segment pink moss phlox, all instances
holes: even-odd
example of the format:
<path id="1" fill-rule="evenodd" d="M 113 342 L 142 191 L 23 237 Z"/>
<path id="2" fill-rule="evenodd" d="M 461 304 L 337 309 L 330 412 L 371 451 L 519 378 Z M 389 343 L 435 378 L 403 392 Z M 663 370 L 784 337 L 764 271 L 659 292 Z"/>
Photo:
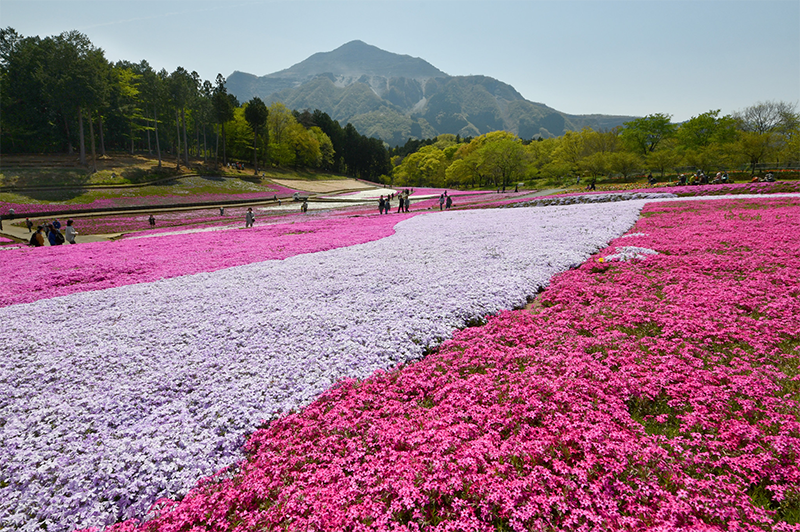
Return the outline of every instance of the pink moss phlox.
<path id="1" fill-rule="evenodd" d="M 41 213 L 55 212 L 95 210 L 100 211 L 111 209 L 130 207 L 143 207 L 147 206 L 156 208 L 172 205 L 182 205 L 192 203 L 200 203 L 237 200 L 242 201 L 271 199 L 274 195 L 281 197 L 291 196 L 296 191 L 276 184 L 271 184 L 262 191 L 245 193 L 214 193 L 177 195 L 123 196 L 112 198 L 98 199 L 86 204 L 72 203 L 12 203 L 0 201 L 0 213 L 7 213 L 10 209 L 14 209 L 16 216 L 27 215 L 35 216 Z"/>
<path id="2" fill-rule="evenodd" d="M 628 238 L 619 239 L 595 258 L 613 253 L 616 246 L 636 245 L 660 251 L 644 260 L 608 263 L 592 260 L 555 278 L 535 309 L 501 313 L 484 326 L 464 330 L 419 363 L 376 375 L 362 382 L 345 381 L 299 413 L 281 418 L 253 434 L 248 443 L 249 457 L 238 472 L 206 480 L 169 511 L 141 526 L 144 531 L 215 530 L 595 530 L 798 530 L 780 519 L 800 494 L 800 418 L 796 383 L 800 347 L 800 202 L 796 199 L 649 204 Z M 755 504 L 758 495 L 771 501 L 767 508 Z"/>
<path id="3" fill-rule="evenodd" d="M 4 280 L 0 289 L 0 307 L 80 292 L 133 284 L 221 269 L 261 261 L 282 259 L 295 255 L 320 251 L 372 241 L 391 235 L 397 222 L 415 215 L 415 213 L 388 216 L 338 217 L 293 218 L 295 223 L 260 225 L 247 229 L 243 228 L 136 239 L 37 248 L 27 247 L 3 252 L 3 260 L 0 264 L 0 277 Z M 36 268 L 30 267 L 35 257 Z M 242 219 L 237 222 L 244 226 Z"/>

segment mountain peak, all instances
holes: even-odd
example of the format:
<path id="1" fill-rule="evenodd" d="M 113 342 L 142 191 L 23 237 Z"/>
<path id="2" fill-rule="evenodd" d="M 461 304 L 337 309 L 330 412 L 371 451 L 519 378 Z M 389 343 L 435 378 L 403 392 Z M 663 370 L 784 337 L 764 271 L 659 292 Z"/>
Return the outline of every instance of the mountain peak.
<path id="1" fill-rule="evenodd" d="M 317 53 L 285 70 L 271 74 L 265 77 L 288 78 L 311 78 L 321 74 L 331 74 L 351 78 L 357 78 L 362 76 L 404 77 L 416 79 L 426 79 L 434 77 L 447 77 L 447 75 L 423 59 L 388 52 L 359 40 L 353 40 L 329 52 L 323 52 Z"/>

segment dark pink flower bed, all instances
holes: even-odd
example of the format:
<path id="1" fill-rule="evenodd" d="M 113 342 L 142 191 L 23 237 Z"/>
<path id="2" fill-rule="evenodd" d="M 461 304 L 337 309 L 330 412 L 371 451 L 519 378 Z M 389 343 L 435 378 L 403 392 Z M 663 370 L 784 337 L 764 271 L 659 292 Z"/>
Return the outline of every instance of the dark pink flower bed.
<path id="1" fill-rule="evenodd" d="M 800 199 L 762 199 L 650 203 L 633 230 L 587 263 L 556 278 L 531 309 L 500 314 L 481 327 L 464 330 L 421 362 L 360 381 L 346 381 L 300 412 L 280 419 L 252 435 L 248 445 L 250 458 L 237 469 L 208 479 L 178 503 L 162 502 L 160 516 L 140 526 L 147 531 L 254 530 L 483 530 L 799 530 L 800 510 Z M 595 260 L 615 253 L 617 247 L 634 246 L 659 252 L 630 262 Z M 135 522 L 118 525 L 115 530 L 134 530 Z"/>
<path id="2" fill-rule="evenodd" d="M 242 228 L 146 238 L 36 248 L 30 247 L 4 251 L 0 265 L 0 307 L 79 292 L 108 288 L 221 269 L 261 261 L 280 259 L 299 254 L 326 250 L 376 240 L 394 233 L 394 224 L 415 214 L 411 213 L 391 216 L 337 217 L 296 217 L 297 221 L 271 225 L 258 225 L 249 229 Z"/>
<path id="3" fill-rule="evenodd" d="M 131 207 L 156 207 L 225 201 L 254 201 L 270 199 L 275 195 L 282 197 L 290 196 L 296 191 L 276 184 L 272 184 L 260 192 L 238 193 L 213 193 L 178 195 L 124 196 L 112 198 L 99 199 L 87 204 L 69 203 L 16 203 L 0 202 L 0 213 L 7 214 L 12 208 L 15 212 L 15 216 L 40 216 L 46 213 L 55 212 L 64 212 L 93 210 L 98 211 Z"/>

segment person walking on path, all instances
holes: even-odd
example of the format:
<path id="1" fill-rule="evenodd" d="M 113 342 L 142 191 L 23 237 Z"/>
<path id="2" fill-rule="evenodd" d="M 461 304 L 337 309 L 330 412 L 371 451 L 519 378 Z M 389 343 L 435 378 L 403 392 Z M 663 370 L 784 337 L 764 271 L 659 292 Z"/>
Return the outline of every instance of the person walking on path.
<path id="1" fill-rule="evenodd" d="M 156 223 L 155 217 L 151 214 L 149 217 L 149 224 L 151 227 L 155 227 L 155 223 Z"/>
<path id="2" fill-rule="evenodd" d="M 381 195 L 379 201 L 379 214 L 383 215 L 385 207 L 385 202 L 384 197 L 385 196 Z"/>
<path id="3" fill-rule="evenodd" d="M 439 198 L 439 203 L 440 211 L 444 210 L 443 209 L 443 206 L 445 202 L 445 195 L 446 194 L 442 193 Z"/>
<path id="4" fill-rule="evenodd" d="M 446 208 L 448 211 L 451 207 L 453 202 L 452 203 L 452 198 L 451 196 L 447 196 L 446 203 Z"/>
<path id="5" fill-rule="evenodd" d="M 405 193 L 403 201 L 405 214 L 409 212 L 410 203 L 410 200 L 408 192 Z"/>
<path id="6" fill-rule="evenodd" d="M 70 244 L 76 244 L 75 238 L 78 233 L 75 229 L 73 225 L 73 220 L 69 219 L 66 226 L 65 231 L 65 237 L 66 241 Z"/>
<path id="7" fill-rule="evenodd" d="M 26 218 L 26 225 L 30 233 L 32 232 L 33 222 L 28 218 Z"/>
<path id="8" fill-rule="evenodd" d="M 59 219 L 54 219 L 53 224 L 52 222 L 53 227 L 57 230 L 60 230 L 62 226 L 62 224 L 57 220 Z"/>
<path id="9" fill-rule="evenodd" d="M 253 226 L 255 219 L 254 214 L 251 207 L 249 207 L 246 213 L 246 228 L 249 228 Z"/>
<path id="10" fill-rule="evenodd" d="M 308 209 L 308 201 L 306 200 L 305 199 L 301 207 L 301 211 L 302 213 L 306 213 Z"/>

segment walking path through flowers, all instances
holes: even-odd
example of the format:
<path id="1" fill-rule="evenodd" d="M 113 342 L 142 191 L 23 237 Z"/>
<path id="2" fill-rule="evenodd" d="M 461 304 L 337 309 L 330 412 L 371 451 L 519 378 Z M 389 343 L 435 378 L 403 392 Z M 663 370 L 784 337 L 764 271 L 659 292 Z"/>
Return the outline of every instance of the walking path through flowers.
<path id="1" fill-rule="evenodd" d="M 226 243 L 235 253 L 202 262 L 219 244 L 192 253 L 189 243 L 171 257 L 158 251 L 150 262 L 179 263 L 196 275 L 180 275 L 165 265 L 163 281 L 133 269 L 122 282 L 83 284 L 92 270 L 74 271 L 81 285 L 60 284 L 29 299 L 21 285 L 5 293 L 0 316 L 0 344 L 11 346 L 0 374 L 3 402 L 0 430 L 0 519 L 14 529 L 70 530 L 144 516 L 157 497 L 182 497 L 202 476 L 240 460 L 239 447 L 260 422 L 293 410 L 249 438 L 249 462 L 186 496 L 177 510 L 146 526 L 151 530 L 228 529 L 245 522 L 253 529 L 415 529 L 493 529 L 707 527 L 735 519 L 743 529 L 786 526 L 772 521 L 799 496 L 797 393 L 798 298 L 800 201 L 796 197 L 652 203 L 628 237 L 614 241 L 601 262 L 586 259 L 634 225 L 645 200 L 600 204 L 435 213 L 403 219 L 390 216 L 351 219 L 365 236 L 331 242 L 334 234 L 351 230 L 345 222 L 325 234 L 324 224 L 265 227 L 245 234 L 288 238 L 283 249 L 249 256 L 236 267 L 221 269 L 227 259 L 259 246 L 258 240 Z M 465 330 L 419 363 L 393 368 L 418 359 L 458 329 L 504 309 L 519 308 L 567 268 L 544 295 L 544 309 L 534 317 L 524 311 L 502 313 L 486 326 Z M 132 253 L 133 248 L 102 254 L 119 242 L 95 245 L 91 259 L 102 265 Z M 68 262 L 75 246 L 63 248 L 53 264 Z"/>

